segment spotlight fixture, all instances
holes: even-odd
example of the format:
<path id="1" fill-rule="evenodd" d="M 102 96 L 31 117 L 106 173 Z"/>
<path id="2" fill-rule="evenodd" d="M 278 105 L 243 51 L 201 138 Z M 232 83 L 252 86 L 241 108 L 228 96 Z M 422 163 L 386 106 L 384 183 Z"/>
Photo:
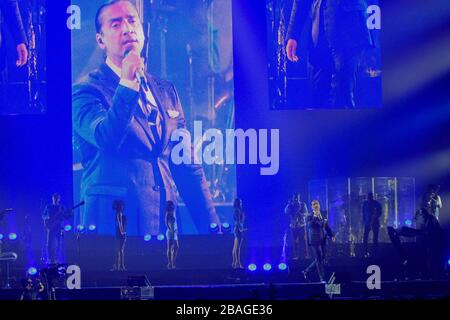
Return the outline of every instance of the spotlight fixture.
<path id="1" fill-rule="evenodd" d="M 263 269 L 266 271 L 270 271 L 272 269 L 272 265 L 269 263 L 267 263 L 263 265 Z"/>
<path id="2" fill-rule="evenodd" d="M 211 223 L 210 226 L 210 232 L 213 233 L 218 233 L 219 227 L 217 223 Z"/>
<path id="3" fill-rule="evenodd" d="M 9 234 L 8 237 L 10 240 L 16 240 L 17 238 L 17 234 L 13 232 Z"/>
<path id="4" fill-rule="evenodd" d="M 31 276 L 32 276 L 36 275 L 38 270 L 36 270 L 38 269 L 34 267 L 30 267 L 29 269 L 28 267 L 27 274 Z"/>
<path id="5" fill-rule="evenodd" d="M 229 223 L 228 222 L 224 222 L 222 225 L 222 232 L 225 233 L 229 233 L 231 231 L 231 227 Z"/>
<path id="6" fill-rule="evenodd" d="M 285 263 L 281 263 L 278 265 L 278 269 L 281 271 L 283 271 L 287 269 L 287 265 Z"/>
<path id="7" fill-rule="evenodd" d="M 164 234 L 158 234 L 157 236 L 157 240 L 162 241 L 166 238 L 165 237 Z"/>

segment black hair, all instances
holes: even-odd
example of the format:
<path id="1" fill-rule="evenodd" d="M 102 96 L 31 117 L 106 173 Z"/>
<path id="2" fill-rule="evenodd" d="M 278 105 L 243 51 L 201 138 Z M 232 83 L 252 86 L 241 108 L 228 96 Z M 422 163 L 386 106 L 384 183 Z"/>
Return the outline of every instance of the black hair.
<path id="1" fill-rule="evenodd" d="M 125 204 L 123 200 L 117 199 L 119 200 L 114 200 L 112 207 L 114 211 L 124 210 Z"/>
<path id="2" fill-rule="evenodd" d="M 127 0 L 108 0 L 108 1 L 101 5 L 98 9 L 95 16 L 95 22 L 96 32 L 99 33 L 101 32 L 102 22 L 101 24 L 100 18 L 103 11 L 105 9 L 110 6 L 122 1 L 131 2 Z"/>

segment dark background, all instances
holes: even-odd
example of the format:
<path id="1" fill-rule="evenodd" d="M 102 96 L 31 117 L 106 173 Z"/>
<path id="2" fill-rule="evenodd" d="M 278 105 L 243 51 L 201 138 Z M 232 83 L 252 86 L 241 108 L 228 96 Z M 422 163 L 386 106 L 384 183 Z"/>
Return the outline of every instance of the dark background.
<path id="1" fill-rule="evenodd" d="M 248 216 L 249 244 L 271 243 L 275 237 L 279 237 L 279 224 L 288 195 L 297 190 L 306 195 L 308 179 L 320 178 L 371 176 L 416 176 L 418 196 L 429 182 L 440 184 L 444 205 L 442 221 L 446 226 L 449 220 L 450 146 L 449 140 L 450 128 L 450 63 L 448 55 L 450 51 L 450 8 L 446 0 L 427 2 L 420 0 L 382 1 L 382 53 L 384 108 L 380 110 L 336 111 L 278 111 L 270 110 L 268 94 L 266 15 L 264 1 L 237 1 L 233 2 L 234 55 L 235 75 L 236 128 L 279 128 L 281 137 L 280 146 L 280 172 L 274 176 L 260 176 L 258 166 L 237 166 L 238 195 L 243 199 Z M 13 207 L 16 211 L 11 215 L 10 226 L 20 229 L 25 214 L 31 214 L 36 230 L 33 237 L 40 237 L 42 204 L 49 203 L 52 192 L 59 191 L 62 195 L 63 203 L 72 203 L 71 93 L 70 32 L 66 27 L 68 0 L 52 1 L 47 10 L 47 47 L 48 111 L 47 115 L 0 117 L 0 208 Z"/>

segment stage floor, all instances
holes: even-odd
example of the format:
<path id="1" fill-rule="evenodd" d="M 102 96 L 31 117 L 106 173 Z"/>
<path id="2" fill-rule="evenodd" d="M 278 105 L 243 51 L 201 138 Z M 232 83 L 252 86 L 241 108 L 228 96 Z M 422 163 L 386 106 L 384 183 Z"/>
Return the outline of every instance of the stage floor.
<path id="1" fill-rule="evenodd" d="M 432 281 L 419 280 L 421 281 L 390 281 L 382 282 L 379 289 L 369 290 L 365 282 L 353 282 L 342 284 L 336 282 L 334 287 L 330 288 L 328 284 L 322 283 L 264 283 L 242 284 L 202 285 L 176 286 L 153 286 L 153 297 L 145 300 L 312 300 L 405 300 L 428 299 L 443 299 L 450 298 L 450 280 Z M 55 295 L 57 300 L 127 300 L 122 294 L 123 287 L 110 286 L 112 287 L 88 287 L 77 290 L 57 289 Z M 19 300 L 23 291 L 19 289 L 2 289 L 0 293 L 0 300 Z M 44 300 L 45 295 L 41 295 Z"/>
<path id="2" fill-rule="evenodd" d="M 167 271 L 165 254 L 166 242 L 154 240 L 145 243 L 142 239 L 132 239 L 127 243 L 126 260 L 127 272 L 110 272 L 114 255 L 112 239 L 104 238 L 87 238 L 78 243 L 72 239 L 66 239 L 65 260 L 67 264 L 77 264 L 81 270 L 81 290 L 66 290 L 66 277 L 62 277 L 56 281 L 57 295 L 60 299 L 103 300 L 120 299 L 121 288 L 126 287 L 128 277 L 145 276 L 154 288 L 155 300 L 174 299 L 331 299 L 325 291 L 326 285 L 319 282 L 314 267 L 309 278 L 305 279 L 301 272 L 311 263 L 312 259 L 282 260 L 280 245 L 264 246 L 250 246 L 246 243 L 242 251 L 243 262 L 246 268 L 242 270 L 232 270 L 231 265 L 232 234 L 188 237 L 183 239 L 176 269 Z M 325 267 L 326 281 L 333 277 L 335 284 L 339 284 L 341 293 L 333 295 L 332 299 L 390 299 L 439 298 L 450 297 L 450 281 L 449 270 L 442 268 L 441 273 L 423 273 L 424 263 L 415 243 L 407 243 L 405 247 L 410 258 L 408 265 L 404 267 L 390 243 L 380 243 L 377 254 L 367 259 L 363 257 L 363 247 L 359 243 L 355 249 L 356 257 L 351 257 L 349 245 L 335 244 L 329 246 L 329 257 Z M 0 291 L 0 299 L 17 299 L 22 291 L 21 280 L 25 278 L 29 267 L 34 265 L 38 272 L 44 270 L 42 265 L 30 263 L 30 256 L 24 247 L 18 247 L 13 250 L 19 253 L 19 259 L 10 265 L 10 282 L 12 289 Z M 381 269 L 381 290 L 368 290 L 366 282 L 370 275 L 367 268 L 375 265 Z M 5 267 L 2 263 L 0 275 L 0 288 L 5 285 Z M 286 263 L 286 269 L 280 271 L 278 263 Z M 267 263 L 271 263 L 271 269 L 265 271 L 263 267 Z M 252 271 L 247 268 L 251 264 L 255 264 L 256 270 Z M 34 248 L 34 257 L 38 256 L 39 248 Z M 431 278 L 440 280 L 431 282 Z"/>

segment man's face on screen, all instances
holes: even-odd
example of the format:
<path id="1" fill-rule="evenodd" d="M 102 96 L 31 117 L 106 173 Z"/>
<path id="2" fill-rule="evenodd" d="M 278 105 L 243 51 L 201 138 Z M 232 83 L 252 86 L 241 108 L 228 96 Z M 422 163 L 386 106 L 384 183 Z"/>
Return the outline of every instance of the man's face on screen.
<path id="1" fill-rule="evenodd" d="M 127 1 L 121 1 L 105 8 L 100 15 L 101 29 L 100 33 L 97 34 L 97 41 L 101 49 L 106 50 L 106 55 L 115 63 L 120 65 L 127 51 L 135 51 L 140 54 L 143 48 L 145 39 L 141 22 L 135 7 Z"/>

